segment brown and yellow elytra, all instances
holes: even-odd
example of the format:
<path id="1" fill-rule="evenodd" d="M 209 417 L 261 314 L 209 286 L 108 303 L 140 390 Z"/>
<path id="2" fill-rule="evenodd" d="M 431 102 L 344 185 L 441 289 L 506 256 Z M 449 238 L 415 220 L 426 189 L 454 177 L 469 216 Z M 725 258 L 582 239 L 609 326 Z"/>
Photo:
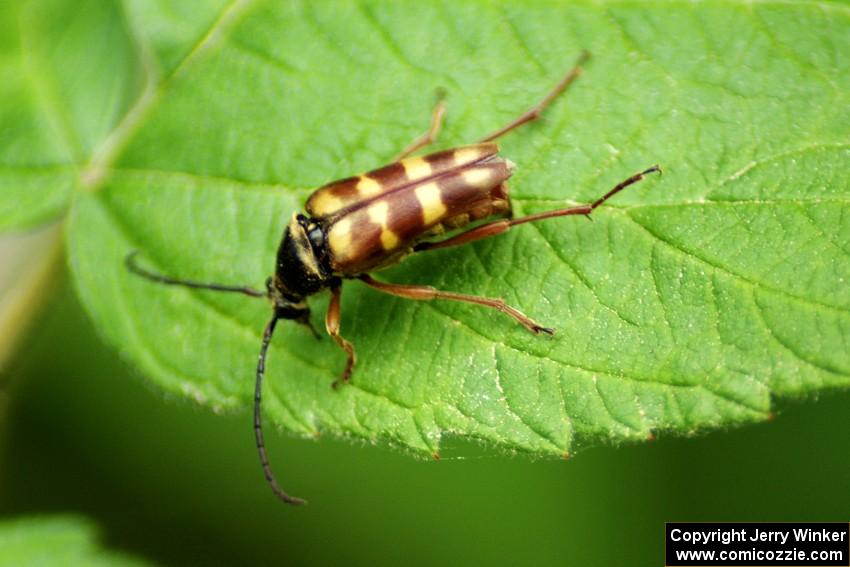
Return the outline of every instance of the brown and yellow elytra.
<path id="1" fill-rule="evenodd" d="M 422 157 L 408 158 L 366 174 L 331 183 L 315 191 L 306 202 L 306 209 L 313 219 L 326 225 L 331 270 L 336 274 L 361 274 L 394 263 L 411 250 L 412 245 L 426 236 L 433 236 L 494 215 L 502 215 L 510 211 L 506 181 L 511 175 L 513 164 L 499 157 L 496 143 L 484 143 L 435 153 Z"/>
<path id="2" fill-rule="evenodd" d="M 347 355 L 346 365 L 334 387 L 349 381 L 356 362 L 355 347 L 340 334 L 341 287 L 344 281 L 356 279 L 381 292 L 413 300 L 441 299 L 482 305 L 503 312 L 534 333 L 552 334 L 554 330 L 538 323 L 500 299 L 439 290 L 429 286 L 386 283 L 374 279 L 369 273 L 399 262 L 408 254 L 460 245 L 501 234 L 518 225 L 560 216 L 588 215 L 618 191 L 661 169 L 656 165 L 629 177 L 590 204 L 512 218 L 507 182 L 515 165 L 501 156 L 494 140 L 541 115 L 542 111 L 578 77 L 587 54 L 583 53 L 578 62 L 537 105 L 476 143 L 417 157 L 408 156 L 435 141 L 446 108 L 441 99 L 434 109 L 429 130 L 398 155 L 391 164 L 367 173 L 333 182 L 316 189 L 306 201 L 307 215 L 295 213 L 286 227 L 277 253 L 274 275 L 266 280 L 266 290 L 179 279 L 150 272 L 135 263 L 136 252 L 131 252 L 125 260 L 130 271 L 155 282 L 216 291 L 235 292 L 271 300 L 274 314 L 264 330 L 255 380 L 254 425 L 257 448 L 265 477 L 275 494 L 286 503 L 303 505 L 304 501 L 281 490 L 270 468 L 263 438 L 261 412 L 262 387 L 267 351 L 278 319 L 290 319 L 312 328 L 307 298 L 327 288 L 332 295 L 325 318 L 326 331 Z M 441 239 L 441 234 L 490 218 L 499 218 Z"/>

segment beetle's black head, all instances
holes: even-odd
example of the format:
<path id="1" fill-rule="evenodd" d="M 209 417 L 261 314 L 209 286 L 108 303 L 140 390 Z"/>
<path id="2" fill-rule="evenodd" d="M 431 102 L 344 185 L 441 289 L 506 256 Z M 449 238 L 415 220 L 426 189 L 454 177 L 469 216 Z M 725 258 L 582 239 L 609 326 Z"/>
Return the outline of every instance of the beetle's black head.
<path id="1" fill-rule="evenodd" d="M 300 323 L 310 326 L 309 320 L 310 310 L 305 299 L 285 296 L 277 286 L 274 277 L 269 277 L 266 281 L 266 285 L 268 296 L 272 302 L 276 318 L 294 320 Z"/>
<path id="2" fill-rule="evenodd" d="M 277 263 L 269 294 L 278 306 L 277 296 L 288 303 L 300 303 L 307 297 L 325 288 L 329 280 L 326 257 L 325 234 L 321 226 L 305 216 L 296 214 L 287 226 L 277 253 Z"/>

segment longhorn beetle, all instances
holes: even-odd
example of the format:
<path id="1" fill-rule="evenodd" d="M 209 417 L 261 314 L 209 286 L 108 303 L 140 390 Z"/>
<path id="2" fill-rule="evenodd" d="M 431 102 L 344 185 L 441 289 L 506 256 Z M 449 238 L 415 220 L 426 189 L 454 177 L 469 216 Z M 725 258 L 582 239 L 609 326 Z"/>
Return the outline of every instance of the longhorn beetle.
<path id="1" fill-rule="evenodd" d="M 274 312 L 264 331 L 257 365 L 254 401 L 254 425 L 256 445 L 266 480 L 280 500 L 297 506 L 305 502 L 281 490 L 270 468 L 263 438 L 261 414 L 261 397 L 267 349 L 279 319 L 290 319 L 307 326 L 318 337 L 310 323 L 307 297 L 329 288 L 331 297 L 325 320 L 326 331 L 347 355 L 346 365 L 334 388 L 349 381 L 356 361 L 354 345 L 340 335 L 341 286 L 344 280 L 356 279 L 381 292 L 413 300 L 442 299 L 476 304 L 502 311 L 533 333 L 554 334 L 554 330 L 538 323 L 502 300 L 439 290 L 429 286 L 394 284 L 375 280 L 369 273 L 397 263 L 409 254 L 460 245 L 498 235 L 517 225 L 565 215 L 589 215 L 609 198 L 650 173 L 661 171 L 657 164 L 624 180 L 590 204 L 512 218 L 507 180 L 511 175 L 515 164 L 499 156 L 494 140 L 535 119 L 581 74 L 581 66 L 589 55 L 585 51 L 571 69 L 537 105 L 476 143 L 417 157 L 407 157 L 435 141 L 446 108 L 441 96 L 433 110 L 430 127 L 385 167 L 324 185 L 311 194 L 306 203 L 307 215 L 294 213 L 284 232 L 277 254 L 274 275 L 266 280 L 266 290 L 178 279 L 148 271 L 135 263 L 136 251 L 127 255 L 126 266 L 134 273 L 155 282 L 198 289 L 240 293 L 270 300 Z M 438 241 L 433 237 L 491 217 L 503 217 Z"/>

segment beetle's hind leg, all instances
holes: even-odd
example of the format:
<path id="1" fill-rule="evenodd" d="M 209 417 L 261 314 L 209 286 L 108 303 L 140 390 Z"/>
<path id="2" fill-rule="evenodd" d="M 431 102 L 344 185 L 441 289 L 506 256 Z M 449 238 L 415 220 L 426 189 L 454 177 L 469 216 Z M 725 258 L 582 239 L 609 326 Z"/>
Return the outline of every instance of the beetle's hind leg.
<path id="1" fill-rule="evenodd" d="M 479 142 L 488 142 L 496 139 L 512 131 L 529 122 L 537 120 L 541 115 L 545 109 L 549 106 L 581 75 L 582 69 L 581 65 L 590 57 L 589 52 L 583 51 L 574 65 L 568 72 L 544 97 L 540 102 L 503 127 L 491 133 L 479 140 Z"/>
<path id="2" fill-rule="evenodd" d="M 436 299 L 442 299 L 475 304 L 495 309 L 513 318 L 534 334 L 545 333 L 550 335 L 554 334 L 554 329 L 542 325 L 527 316 L 517 309 L 508 305 L 500 298 L 489 298 L 438 290 L 430 286 L 394 284 L 379 282 L 367 274 L 363 274 L 359 279 L 376 290 L 392 295 L 413 300 L 428 301 Z"/>
<path id="3" fill-rule="evenodd" d="M 650 173 L 661 172 L 660 166 L 655 165 L 626 179 L 618 184 L 601 197 L 589 204 L 574 207 L 543 212 L 518 218 L 500 220 L 485 224 L 441 241 L 433 242 L 420 242 L 413 247 L 416 252 L 456 246 L 484 239 L 507 232 L 511 227 L 522 224 L 555 217 L 574 215 L 581 215 L 588 216 L 598 207 L 628 186 L 638 182 Z"/>
<path id="4" fill-rule="evenodd" d="M 416 151 L 433 143 L 436 139 L 442 124 L 446 109 L 444 98 L 445 94 L 442 89 L 438 89 L 436 93 L 437 101 L 432 112 L 431 121 L 428 130 L 422 135 L 417 138 L 392 160 L 393 163 L 398 161 L 410 155 Z"/>
<path id="5" fill-rule="evenodd" d="M 339 334 L 340 325 L 341 295 L 341 284 L 331 288 L 331 298 L 326 315 L 326 330 L 336 343 L 341 348 L 347 353 L 347 360 L 345 368 L 342 374 L 333 384 L 334 389 L 349 381 L 356 361 L 356 353 L 353 344 L 348 341 Z"/>

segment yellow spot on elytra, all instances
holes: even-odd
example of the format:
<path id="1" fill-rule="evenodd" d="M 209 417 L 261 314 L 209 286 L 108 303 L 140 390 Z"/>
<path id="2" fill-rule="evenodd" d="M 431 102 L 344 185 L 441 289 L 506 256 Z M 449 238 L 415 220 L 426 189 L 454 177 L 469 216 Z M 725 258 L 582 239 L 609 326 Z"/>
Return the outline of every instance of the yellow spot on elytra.
<path id="1" fill-rule="evenodd" d="M 357 184 L 357 190 L 360 197 L 365 198 L 381 193 L 382 189 L 382 185 L 377 181 L 366 176 L 361 176 Z"/>
<path id="2" fill-rule="evenodd" d="M 319 216 L 327 215 L 338 210 L 342 207 L 343 202 L 328 191 L 322 191 L 314 194 L 311 200 L 310 207 L 313 214 Z"/>
<path id="3" fill-rule="evenodd" d="M 369 206 L 367 210 L 368 215 L 371 222 L 381 227 L 382 231 L 380 237 L 381 243 L 384 250 L 392 250 L 399 244 L 399 237 L 387 226 L 388 220 L 388 212 L 389 208 L 387 203 L 383 201 L 379 201 Z"/>
<path id="4" fill-rule="evenodd" d="M 349 256 L 352 240 L 351 228 L 352 224 L 350 218 L 342 218 L 337 222 L 332 224 L 328 233 L 328 238 L 330 250 L 338 260 Z"/>
<path id="5" fill-rule="evenodd" d="M 393 231 L 388 228 L 382 229 L 381 238 L 381 243 L 383 248 L 388 251 L 395 249 L 399 242 L 399 238 Z"/>
<path id="6" fill-rule="evenodd" d="M 462 165 L 470 163 L 479 159 L 485 155 L 481 148 L 477 146 L 472 146 L 456 149 L 453 156 L 453 160 L 456 165 Z"/>
<path id="7" fill-rule="evenodd" d="M 372 222 L 384 228 L 387 224 L 388 212 L 388 203 L 382 200 L 369 206 L 367 210 L 369 218 Z"/>
<path id="8" fill-rule="evenodd" d="M 405 170 L 407 176 L 409 180 L 419 180 L 424 178 L 431 174 L 432 170 L 431 165 L 422 158 L 417 157 L 406 159 L 401 162 Z"/>
<path id="9" fill-rule="evenodd" d="M 493 175 L 489 168 L 483 167 L 479 167 L 477 168 L 473 168 L 463 171 L 462 175 L 465 183 L 476 188 L 483 188 L 493 183 Z"/>
<path id="10" fill-rule="evenodd" d="M 440 219 L 445 213 L 447 209 L 445 205 L 442 201 L 441 193 L 438 186 L 434 182 L 421 185 L 414 190 L 423 212 L 423 222 L 426 226 Z"/>

